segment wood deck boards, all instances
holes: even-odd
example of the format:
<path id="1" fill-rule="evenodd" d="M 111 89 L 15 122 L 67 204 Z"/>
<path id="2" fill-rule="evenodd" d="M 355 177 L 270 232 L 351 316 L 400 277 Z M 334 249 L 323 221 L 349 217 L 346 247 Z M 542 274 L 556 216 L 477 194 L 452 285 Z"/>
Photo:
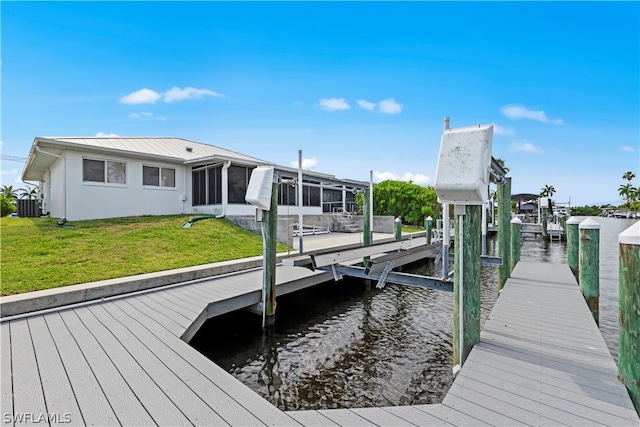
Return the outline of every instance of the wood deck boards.
<path id="1" fill-rule="evenodd" d="M 2 425 L 32 424 L 36 416 L 50 417 L 51 424 L 80 425 L 369 425 L 400 426 L 449 425 L 638 425 L 639 421 L 624 387 L 617 380 L 617 369 L 567 267 L 519 262 L 481 333 L 481 342 L 474 348 L 442 404 L 395 407 L 281 412 L 180 339 L 191 324 L 212 314 L 257 302 L 262 278 L 260 269 L 179 286 L 173 286 L 97 303 L 4 321 L 0 325 L 0 357 Z M 279 294 L 317 283 L 321 274 L 297 267 L 277 267 Z"/>

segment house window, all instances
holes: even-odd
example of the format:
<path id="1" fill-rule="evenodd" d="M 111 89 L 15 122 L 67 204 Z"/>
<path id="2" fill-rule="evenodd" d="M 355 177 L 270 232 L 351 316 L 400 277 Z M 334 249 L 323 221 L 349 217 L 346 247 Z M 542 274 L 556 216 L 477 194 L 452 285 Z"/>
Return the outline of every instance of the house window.
<path id="1" fill-rule="evenodd" d="M 304 181 L 305 183 L 314 184 L 314 186 L 303 185 L 303 206 L 320 206 L 320 196 L 321 190 L 319 186 L 320 184 L 319 182 L 311 181 Z"/>
<path id="2" fill-rule="evenodd" d="M 207 169 L 207 181 L 208 185 L 207 196 L 207 204 L 222 204 L 222 166 Z"/>
<path id="3" fill-rule="evenodd" d="M 206 205 L 207 203 L 207 195 L 206 188 L 207 184 L 206 177 L 207 170 L 199 170 L 197 171 L 192 171 L 192 202 L 193 206 Z"/>
<path id="4" fill-rule="evenodd" d="M 109 161 L 90 159 L 83 159 L 83 181 L 88 182 L 94 182 L 120 184 L 126 184 L 126 164 L 123 162 Z"/>
<path id="5" fill-rule="evenodd" d="M 278 205 L 285 206 L 296 206 L 296 197 L 297 199 L 296 188 L 292 184 L 286 183 L 279 183 L 278 201 Z M 282 177 L 286 179 L 292 179 L 289 177 Z"/>
<path id="6" fill-rule="evenodd" d="M 171 168 L 164 168 L 152 166 L 143 166 L 143 186 L 154 186 L 175 188 L 175 169 Z"/>
<path id="7" fill-rule="evenodd" d="M 192 194 L 193 206 L 209 205 L 222 203 L 222 165 L 211 166 L 192 168 Z"/>
<path id="8" fill-rule="evenodd" d="M 250 168 L 242 166 L 233 166 L 233 165 L 228 168 L 228 191 L 229 189 L 228 200 L 229 203 L 244 204 L 246 203 L 245 198 L 247 188 L 253 168 Z"/>
<path id="9" fill-rule="evenodd" d="M 322 189 L 323 211 L 330 213 L 334 211 L 334 208 L 342 208 L 342 198 L 343 194 L 341 190 L 327 188 Z"/>

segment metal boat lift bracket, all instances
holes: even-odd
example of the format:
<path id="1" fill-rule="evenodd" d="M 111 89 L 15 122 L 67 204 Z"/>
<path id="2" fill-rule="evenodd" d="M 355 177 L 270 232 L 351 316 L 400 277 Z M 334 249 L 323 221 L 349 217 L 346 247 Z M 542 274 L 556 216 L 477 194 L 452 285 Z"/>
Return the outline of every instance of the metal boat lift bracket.
<path id="1" fill-rule="evenodd" d="M 389 270 L 382 284 L 388 282 L 403 285 L 450 292 L 453 292 L 453 282 L 448 280 L 426 276 L 412 274 L 408 273 L 394 272 Z M 384 272 L 377 274 L 365 274 L 365 267 L 353 266 L 348 266 L 335 264 L 330 266 L 326 266 L 318 268 L 320 270 L 336 272 L 341 275 L 366 279 L 377 279 L 379 284 Z"/>
<path id="2" fill-rule="evenodd" d="M 385 283 L 387 279 L 389 273 L 393 268 L 394 264 L 394 260 L 389 260 L 386 264 L 383 270 L 377 283 L 376 288 L 380 289 L 384 288 Z"/>

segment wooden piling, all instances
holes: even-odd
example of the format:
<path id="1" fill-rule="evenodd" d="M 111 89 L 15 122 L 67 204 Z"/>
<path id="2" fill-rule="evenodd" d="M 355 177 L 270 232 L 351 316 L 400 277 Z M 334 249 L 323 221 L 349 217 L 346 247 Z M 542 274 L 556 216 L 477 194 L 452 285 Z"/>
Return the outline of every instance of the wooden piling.
<path id="1" fill-rule="evenodd" d="M 480 306 L 481 302 L 480 293 L 481 286 L 480 275 L 481 265 L 480 261 L 481 243 L 481 212 L 482 206 L 477 205 L 466 206 L 463 218 L 463 234 L 461 243 L 459 233 L 459 223 L 460 215 L 456 215 L 455 228 L 454 271 L 454 296 L 453 365 L 461 366 L 475 344 L 479 342 L 480 334 Z M 463 313 L 463 352 L 460 352 L 460 275 L 462 275 Z M 462 258 L 459 254 L 462 249 Z M 460 268 L 462 260 L 462 271 Z"/>
<path id="2" fill-rule="evenodd" d="M 576 279 L 579 280 L 579 231 L 578 227 L 581 221 L 572 216 L 566 223 L 565 227 L 567 244 L 567 262 Z"/>
<path id="3" fill-rule="evenodd" d="M 510 258 L 510 271 L 512 272 L 515 266 L 520 259 L 521 235 L 521 228 L 522 222 L 517 216 L 511 220 L 511 227 Z"/>
<path id="4" fill-rule="evenodd" d="M 431 238 L 432 228 L 433 218 L 429 215 L 425 220 L 425 225 L 427 244 L 431 244 Z"/>
<path id="5" fill-rule="evenodd" d="M 394 221 L 395 236 L 395 240 L 401 240 L 402 234 L 402 225 L 401 218 L 399 217 L 397 217 Z"/>
<path id="6" fill-rule="evenodd" d="M 544 207 L 542 208 L 541 209 L 541 224 L 542 236 L 544 241 L 548 241 L 549 240 L 548 229 L 548 208 Z"/>
<path id="7" fill-rule="evenodd" d="M 371 233 L 370 210 L 370 193 L 371 189 L 366 189 L 363 194 L 363 245 L 367 246 L 371 245 Z M 369 257 L 363 257 L 363 264 L 365 264 L 369 261 Z"/>
<path id="8" fill-rule="evenodd" d="M 277 225 L 278 211 L 277 213 L 279 183 L 275 182 L 272 188 L 270 211 L 265 211 L 264 247 L 263 268 L 263 279 L 265 308 L 264 327 L 270 327 L 275 324 L 276 302 L 276 256 L 277 234 Z"/>
<path id="9" fill-rule="evenodd" d="M 636 411 L 640 416 L 640 222 L 637 222 L 619 234 L 619 342 L 618 365 L 619 379 L 626 386 Z"/>
<path id="10" fill-rule="evenodd" d="M 599 324 L 599 237 L 600 225 L 594 219 L 588 218 L 579 224 L 579 280 L 580 288 L 590 310 L 597 324 Z"/>
<path id="11" fill-rule="evenodd" d="M 502 265 L 499 266 L 499 272 L 498 289 L 501 290 L 510 276 L 510 231 L 511 209 L 511 177 L 506 177 L 505 184 L 497 186 L 498 208 L 498 235 L 499 255 L 502 259 Z"/>

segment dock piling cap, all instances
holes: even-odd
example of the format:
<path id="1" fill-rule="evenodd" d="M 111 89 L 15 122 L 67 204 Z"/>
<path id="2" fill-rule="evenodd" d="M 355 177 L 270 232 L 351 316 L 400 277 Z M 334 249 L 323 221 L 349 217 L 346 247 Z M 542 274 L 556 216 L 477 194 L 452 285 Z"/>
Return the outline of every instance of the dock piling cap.
<path id="1" fill-rule="evenodd" d="M 619 243 L 622 244 L 633 245 L 640 246 L 640 221 L 638 221 L 632 225 L 628 228 L 619 234 Z"/>
<path id="2" fill-rule="evenodd" d="M 510 223 L 515 224 L 522 224 L 522 222 L 520 218 L 516 217 L 514 217 L 510 222 Z"/>
<path id="3" fill-rule="evenodd" d="M 591 218 L 588 218 L 581 222 L 580 221 L 579 228 L 582 229 L 600 229 L 600 224 L 596 221 Z"/>
<path id="4" fill-rule="evenodd" d="M 567 225 L 580 224 L 580 220 L 578 218 L 574 217 L 570 217 L 566 222 Z"/>

